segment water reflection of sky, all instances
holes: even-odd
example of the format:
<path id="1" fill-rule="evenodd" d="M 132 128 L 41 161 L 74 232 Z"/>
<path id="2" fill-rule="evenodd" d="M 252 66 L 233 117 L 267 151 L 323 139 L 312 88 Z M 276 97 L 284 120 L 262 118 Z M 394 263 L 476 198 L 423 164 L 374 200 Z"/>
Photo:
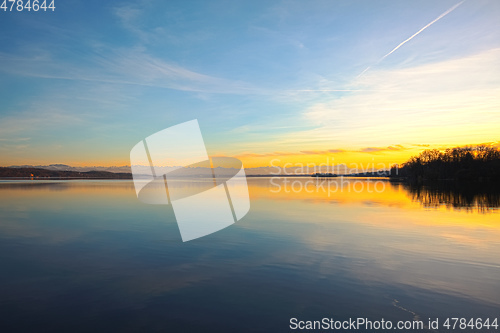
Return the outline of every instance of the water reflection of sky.
<path id="1" fill-rule="evenodd" d="M 28 329 L 41 328 L 95 330 L 146 330 L 191 329 L 195 331 L 268 331 L 288 331 L 288 318 L 320 319 L 324 316 L 342 318 L 363 316 L 377 319 L 408 320 L 417 315 L 423 318 L 441 316 L 498 316 L 500 307 L 500 221 L 497 209 L 486 214 L 442 208 L 427 208 L 416 202 L 404 187 L 386 182 L 382 191 L 369 192 L 367 180 L 362 180 L 365 190 L 323 193 L 305 184 L 310 179 L 302 179 L 302 189 L 288 192 L 280 191 L 267 179 L 249 179 L 252 211 L 236 224 L 219 232 L 192 242 L 182 243 L 172 210 L 169 206 L 145 205 L 137 200 L 132 183 L 128 181 L 76 181 L 48 183 L 0 183 L 0 308 L 7 326 Z"/>

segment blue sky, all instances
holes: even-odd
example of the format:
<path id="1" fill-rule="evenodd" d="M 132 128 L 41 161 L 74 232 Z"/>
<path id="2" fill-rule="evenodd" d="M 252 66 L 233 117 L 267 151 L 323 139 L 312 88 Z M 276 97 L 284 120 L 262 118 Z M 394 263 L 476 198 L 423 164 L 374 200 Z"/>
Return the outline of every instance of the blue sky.
<path id="1" fill-rule="evenodd" d="M 155 132 L 178 123 L 197 118 L 210 154 L 237 156 L 252 166 L 269 165 L 270 158 L 306 161 L 314 156 L 339 155 L 338 159 L 400 159 L 424 146 L 438 148 L 463 144 L 498 143 L 500 123 L 500 2 L 493 0 L 441 1 L 258 1 L 55 1 L 55 12 L 0 12 L 0 165 L 65 163 L 75 165 L 127 165 L 129 151 L 137 142 Z"/>

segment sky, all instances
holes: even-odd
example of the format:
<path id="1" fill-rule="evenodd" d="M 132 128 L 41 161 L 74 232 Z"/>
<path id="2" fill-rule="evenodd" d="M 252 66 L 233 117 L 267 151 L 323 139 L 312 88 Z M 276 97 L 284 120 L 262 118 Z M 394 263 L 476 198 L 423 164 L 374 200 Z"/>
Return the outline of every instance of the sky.
<path id="1" fill-rule="evenodd" d="M 500 0 L 435 1 L 292 1 L 131 1 L 55 0 L 55 11 L 0 11 L 0 166 L 63 164 L 75 166 L 109 166 L 130 165 L 129 154 L 134 145 L 155 132 L 192 119 L 198 120 L 209 155 L 239 157 L 246 167 L 316 163 L 339 164 L 400 163 L 424 149 L 436 149 L 473 144 L 500 144 Z"/>

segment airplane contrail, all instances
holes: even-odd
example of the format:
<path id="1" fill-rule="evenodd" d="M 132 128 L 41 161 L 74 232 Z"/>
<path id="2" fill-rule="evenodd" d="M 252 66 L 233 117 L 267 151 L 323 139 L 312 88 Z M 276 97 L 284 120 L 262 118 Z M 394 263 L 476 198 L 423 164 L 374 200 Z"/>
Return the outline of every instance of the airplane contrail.
<path id="1" fill-rule="evenodd" d="M 435 19 L 426 25 L 410 37 L 406 39 L 406 40 L 402 42 L 392 50 L 381 58 L 380 61 L 384 60 L 385 58 L 394 52 L 406 43 L 415 37 L 433 24 L 451 12 L 463 3 L 466 0 L 464 0 L 459 3 L 453 6 Z"/>
<path id="2" fill-rule="evenodd" d="M 463 3 L 466 1 L 464 0 L 456 4 L 444 12 L 432 21 L 419 30 L 411 36 L 402 42 L 376 62 L 376 64 L 380 63 L 382 61 L 387 57 L 393 53 L 405 44 L 411 40 L 422 32 L 436 22 L 454 10 L 458 7 Z M 362 76 L 366 71 L 370 69 L 371 66 L 368 66 L 365 70 L 358 75 L 358 77 Z"/>

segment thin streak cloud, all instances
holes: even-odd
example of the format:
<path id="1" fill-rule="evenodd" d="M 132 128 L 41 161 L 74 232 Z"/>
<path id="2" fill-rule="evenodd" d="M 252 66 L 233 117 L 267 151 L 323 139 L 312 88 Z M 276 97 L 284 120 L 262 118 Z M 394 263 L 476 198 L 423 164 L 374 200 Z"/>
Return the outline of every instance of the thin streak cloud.
<path id="1" fill-rule="evenodd" d="M 382 58 L 378 60 L 376 64 L 380 63 L 382 61 L 401 47 L 408 42 L 428 28 L 435 23 L 450 13 L 457 8 L 466 1 L 464 0 L 456 4 L 444 12 L 432 21 L 419 30 L 411 36 L 399 44 L 389 52 L 382 57 Z M 371 66 L 368 66 L 365 70 L 361 72 L 358 76 L 359 77 L 361 76 L 371 68 Z"/>
<path id="2" fill-rule="evenodd" d="M 418 35 L 433 24 L 445 16 L 450 13 L 462 4 L 465 0 L 464 0 L 459 3 L 453 6 L 435 19 L 426 25 L 414 34 L 401 43 L 388 53 L 381 58 L 380 61 L 382 61 L 388 56 L 394 52 L 402 46 Z"/>
<path id="3" fill-rule="evenodd" d="M 113 84 L 121 84 L 132 85 L 198 92 L 232 94 L 262 94 L 266 91 L 245 82 L 238 81 L 206 75 L 173 64 L 142 52 L 130 51 L 109 50 L 101 54 L 96 54 L 88 60 L 92 66 L 84 66 L 70 62 L 55 62 L 47 55 L 41 58 L 39 56 L 23 57 L 17 55 L 0 52 L 0 61 L 7 66 L 0 67 L 0 71 L 22 76 L 64 80 L 94 82 Z"/>

